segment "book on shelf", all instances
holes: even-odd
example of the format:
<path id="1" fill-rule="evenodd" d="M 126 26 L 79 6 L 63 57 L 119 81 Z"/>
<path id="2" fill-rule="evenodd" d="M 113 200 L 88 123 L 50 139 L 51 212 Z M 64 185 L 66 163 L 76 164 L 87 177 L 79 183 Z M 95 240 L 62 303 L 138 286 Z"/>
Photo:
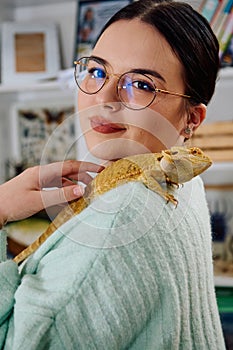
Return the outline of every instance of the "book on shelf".
<path id="1" fill-rule="evenodd" d="M 222 57 L 222 56 L 226 50 L 231 38 L 231 36 L 233 32 L 233 8 L 232 6 L 231 11 L 227 17 L 224 28 L 222 28 L 222 32 L 219 37 L 219 43 L 220 49 L 219 53 L 220 61 Z"/>
<path id="2" fill-rule="evenodd" d="M 226 4 L 222 10 L 222 12 L 218 15 L 216 23 L 212 27 L 215 34 L 219 40 L 223 34 L 227 25 L 228 20 L 233 7 L 233 0 L 228 0 Z"/>
<path id="3" fill-rule="evenodd" d="M 212 19 L 220 4 L 220 0 L 208 0 L 204 0 L 201 5 L 199 9 L 199 11 L 210 23 Z M 224 0 L 221 0 L 222 1 Z"/>
<path id="4" fill-rule="evenodd" d="M 231 7 L 231 3 L 233 3 L 233 0 L 222 0 L 220 3 L 220 4 L 215 12 L 214 16 L 213 16 L 211 21 L 210 24 L 212 28 L 216 35 L 217 30 L 221 27 L 221 26 L 224 20 L 224 18 L 229 12 L 228 8 Z"/>
<path id="5" fill-rule="evenodd" d="M 226 49 L 221 58 L 221 66 L 224 67 L 228 67 L 233 66 L 233 35 L 232 33 L 228 44 Z"/>
<path id="6" fill-rule="evenodd" d="M 199 8 L 199 12 L 208 20 L 219 42 L 220 49 L 219 52 L 220 61 L 222 66 L 232 66 L 232 49 L 233 41 L 232 37 L 233 33 L 233 0 L 203 0 Z"/>

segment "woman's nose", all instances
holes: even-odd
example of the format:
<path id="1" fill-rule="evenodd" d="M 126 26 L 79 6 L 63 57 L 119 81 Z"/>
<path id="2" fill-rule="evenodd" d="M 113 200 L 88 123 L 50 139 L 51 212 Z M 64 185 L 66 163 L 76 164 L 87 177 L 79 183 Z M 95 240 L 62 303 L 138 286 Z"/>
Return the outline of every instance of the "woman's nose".
<path id="1" fill-rule="evenodd" d="M 102 105 L 106 108 L 108 108 L 114 111 L 118 110 L 122 108 L 122 104 L 118 95 L 117 90 L 117 79 L 113 77 L 110 77 L 106 82 L 102 88 L 96 95 L 96 99 L 97 103 Z"/>

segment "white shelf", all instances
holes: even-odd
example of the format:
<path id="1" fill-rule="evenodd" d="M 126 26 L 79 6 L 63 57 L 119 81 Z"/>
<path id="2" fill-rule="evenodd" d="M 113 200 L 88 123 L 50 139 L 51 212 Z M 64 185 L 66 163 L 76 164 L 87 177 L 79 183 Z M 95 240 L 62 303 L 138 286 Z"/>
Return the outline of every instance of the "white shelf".
<path id="1" fill-rule="evenodd" d="M 0 95 L 3 94 L 29 92 L 34 91 L 32 92 L 42 91 L 61 90 L 69 92 L 74 92 L 77 88 L 74 77 L 74 68 L 71 68 L 59 71 L 56 78 L 47 80 L 43 80 L 31 82 L 12 84 L 0 84 Z"/>
<path id="2" fill-rule="evenodd" d="M 214 278 L 215 286 L 218 287 L 233 287 L 233 277 L 229 277 L 215 276 Z"/>
<path id="3" fill-rule="evenodd" d="M 217 163 L 213 163 L 211 167 L 204 172 L 201 176 L 201 177 L 206 184 L 211 185 L 220 185 L 232 184 L 233 170 L 233 162 L 215 162 Z"/>
<path id="4" fill-rule="evenodd" d="M 24 84 L 16 85 L 12 85 L 0 84 L 0 94 L 11 93 L 23 92 L 28 91 L 33 91 L 50 90 L 59 89 L 62 87 L 61 86 L 57 80 L 52 80 L 54 81 L 39 82 Z"/>
<path id="5" fill-rule="evenodd" d="M 228 79 L 233 79 L 233 67 L 224 67 L 226 68 L 221 68 L 219 73 L 219 77 L 221 78 Z"/>

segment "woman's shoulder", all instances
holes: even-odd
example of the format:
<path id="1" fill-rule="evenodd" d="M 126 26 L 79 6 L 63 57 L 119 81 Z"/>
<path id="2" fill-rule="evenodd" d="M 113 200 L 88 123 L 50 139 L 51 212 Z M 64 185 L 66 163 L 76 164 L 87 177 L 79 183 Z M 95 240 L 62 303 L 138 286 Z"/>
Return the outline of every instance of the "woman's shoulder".
<path id="1" fill-rule="evenodd" d="M 173 186 L 166 186 L 160 189 L 166 193 L 172 194 L 177 201 L 177 205 L 168 201 L 156 191 L 149 190 L 142 182 L 129 182 L 113 189 L 97 197 L 91 202 L 87 208 L 64 224 L 58 229 L 52 237 L 48 239 L 47 246 L 60 244 L 65 236 L 75 242 L 86 245 L 106 247 L 110 244 L 118 245 L 127 237 L 134 236 L 146 231 L 157 222 L 166 227 L 167 222 L 172 218 L 174 222 L 179 221 L 185 214 L 191 217 L 198 217 L 198 211 L 206 212 L 206 204 L 202 181 L 200 178 L 196 178 L 177 188 Z"/>
<path id="2" fill-rule="evenodd" d="M 164 231 L 167 228 L 168 222 L 172 225 L 176 225 L 184 216 L 189 217 L 190 225 L 194 219 L 200 217 L 200 220 L 206 220 L 208 212 L 203 187 L 202 180 L 198 178 L 177 188 L 176 187 L 162 188 L 165 192 L 169 191 L 177 200 L 177 205 L 171 202 L 169 202 L 158 193 L 150 190 L 140 182 L 130 182 L 113 189 L 98 197 L 82 212 L 71 220 L 68 227 L 64 226 L 66 231 L 66 235 L 74 240 L 85 244 L 104 247 L 121 245 L 126 240 L 128 242 L 136 239 L 156 225 Z M 198 213 L 201 209 L 202 214 Z"/>
<path id="3" fill-rule="evenodd" d="M 182 192 L 182 198 L 180 193 L 174 193 L 179 201 L 177 207 L 171 203 L 167 203 L 161 196 L 149 190 L 141 183 L 129 183 L 112 190 L 96 199 L 91 205 L 60 228 L 59 239 L 45 242 L 45 249 L 39 249 L 34 255 L 31 262 L 29 261 L 24 272 L 29 273 L 36 273 L 29 267 L 36 266 L 37 276 L 43 276 L 44 289 L 46 284 L 49 291 L 59 291 L 57 298 L 58 305 L 66 303 L 66 298 L 62 292 L 69 286 L 71 294 L 82 285 L 89 275 L 101 276 L 97 266 L 107 268 L 111 266 L 118 271 L 121 258 L 118 257 L 123 254 L 126 261 L 131 254 L 135 264 L 141 264 L 145 259 L 152 262 L 154 271 L 158 271 L 157 261 L 161 261 L 164 251 L 168 255 L 167 260 L 171 260 L 171 264 L 175 263 L 178 254 L 173 254 L 175 245 L 181 245 L 183 251 L 189 251 L 193 246 L 189 241 L 201 239 L 197 246 L 203 247 L 202 238 L 203 233 L 199 228 L 196 234 L 196 221 L 200 218 L 195 213 L 192 197 L 197 194 L 196 187 L 203 187 L 198 179 L 194 184 L 189 184 L 180 188 L 174 192 Z M 155 258 L 161 253 L 159 260 Z M 55 232 L 55 237 L 59 232 Z"/>
<path id="4" fill-rule="evenodd" d="M 156 209 L 167 207 L 168 211 L 180 206 L 183 205 L 195 203 L 196 200 L 205 202 L 205 193 L 203 183 L 200 177 L 197 177 L 184 184 L 178 186 L 165 184 L 161 185 L 158 183 L 153 189 L 149 188 L 141 182 L 137 181 L 133 181 L 112 189 L 98 197 L 90 204 L 89 211 L 102 210 L 106 213 L 119 215 L 119 214 L 137 210 L 143 211 L 144 213 L 153 211 Z M 177 205 L 171 201 L 165 196 L 172 195 L 177 202 Z"/>
<path id="5" fill-rule="evenodd" d="M 170 189 L 177 200 L 178 204 L 169 203 L 157 193 L 150 190 L 140 182 L 130 182 L 113 189 L 95 199 L 87 208 L 64 224 L 50 237 L 34 255 L 32 261 L 26 266 L 36 266 L 40 259 L 49 259 L 56 256 L 59 259 L 67 255 L 69 251 L 78 252 L 78 261 L 81 247 L 107 248 L 123 246 L 144 237 L 145 233 L 153 231 L 156 236 L 163 235 L 167 230 L 174 229 L 178 230 L 178 235 L 183 230 L 188 229 L 195 225 L 195 220 L 203 221 L 209 222 L 205 219 L 208 214 L 206 207 L 202 183 L 200 179 L 196 179 L 179 187 Z M 47 252 L 54 252 L 48 255 Z"/>

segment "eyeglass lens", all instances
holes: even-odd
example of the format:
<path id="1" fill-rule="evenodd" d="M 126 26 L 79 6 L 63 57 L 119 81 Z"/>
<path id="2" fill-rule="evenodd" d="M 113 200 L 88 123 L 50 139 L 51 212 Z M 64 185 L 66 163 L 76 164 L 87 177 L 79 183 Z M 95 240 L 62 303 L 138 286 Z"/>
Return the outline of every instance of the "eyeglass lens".
<path id="1" fill-rule="evenodd" d="M 133 71 L 125 73 L 118 77 L 117 86 L 117 91 L 120 99 L 123 104 L 127 107 L 133 109 L 140 109 L 144 108 L 148 106 L 152 103 L 156 96 L 156 89 L 155 85 L 153 81 L 149 76 L 139 73 Z M 108 74 L 104 65 L 93 59 L 83 58 L 78 61 L 75 72 L 75 77 L 77 84 L 82 91 L 88 94 L 94 94 L 101 90 L 105 84 L 111 76 L 111 74 Z"/>

